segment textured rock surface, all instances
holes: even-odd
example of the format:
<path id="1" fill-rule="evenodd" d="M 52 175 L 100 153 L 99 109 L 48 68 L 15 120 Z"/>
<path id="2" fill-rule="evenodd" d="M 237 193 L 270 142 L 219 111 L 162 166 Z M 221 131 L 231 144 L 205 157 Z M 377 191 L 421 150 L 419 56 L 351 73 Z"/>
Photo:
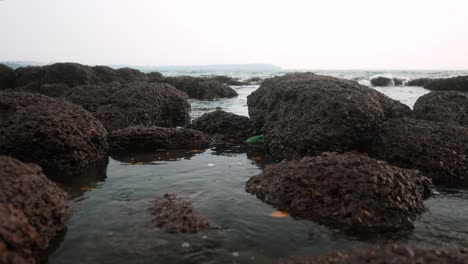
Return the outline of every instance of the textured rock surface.
<path id="1" fill-rule="evenodd" d="M 0 65 L 0 90 L 11 88 L 15 87 L 16 75 L 13 69 L 5 65 L 1 64 Z"/>
<path id="2" fill-rule="evenodd" d="M 81 107 L 67 102 L 36 94 L 22 93 L 5 91 L 0 93 L 0 154 L 10 155 L 24 162 L 33 162 L 39 164 L 48 174 L 67 173 L 90 165 L 101 158 L 106 154 L 108 146 L 107 141 L 107 132 L 99 121 Z"/>
<path id="3" fill-rule="evenodd" d="M 68 195 L 48 179 L 44 175 L 40 167 L 33 164 L 25 164 L 8 156 L 0 156 L 0 263 L 34 263 L 37 254 L 48 247 L 51 240 L 57 233 L 65 227 L 65 223 L 68 215 Z"/>
<path id="4" fill-rule="evenodd" d="M 367 152 L 372 156 L 387 161 L 392 164 L 404 168 L 420 169 L 425 175 L 431 178 L 435 184 L 459 187 L 462 186 L 468 186 L 468 129 L 458 125 L 422 120 L 415 120 L 406 118 L 392 120 L 384 124 L 381 130 L 374 140 Z"/>
<path id="5" fill-rule="evenodd" d="M 419 79 L 415 79 L 408 81 L 407 86 L 418 86 L 423 87 L 427 85 L 428 84 L 433 81 L 433 79 L 427 78 L 417 78 Z"/>
<path id="6" fill-rule="evenodd" d="M 195 233 L 202 230 L 211 229 L 219 229 L 219 227 L 211 225 L 206 218 L 194 214 L 191 203 L 187 200 L 179 198 L 174 194 L 167 193 L 162 196 L 157 197 L 154 202 L 151 211 L 153 215 L 153 221 L 156 226 L 170 233 Z"/>
<path id="7" fill-rule="evenodd" d="M 439 122 L 458 124 L 462 126 L 468 127 L 468 98 L 465 93 L 453 91 L 449 91 L 445 92 L 431 92 L 420 97 L 416 102 L 413 109 L 413 115 L 415 118 Z"/>
<path id="8" fill-rule="evenodd" d="M 300 74 L 290 74 L 265 80 L 257 91 L 248 96 L 249 114 L 257 129 L 265 132 L 267 143 L 273 155 L 277 158 L 295 158 L 319 153 L 325 151 L 345 151 L 359 149 L 372 139 L 375 133 L 384 121 L 388 119 L 406 115 L 410 113 L 410 108 L 372 89 L 361 85 L 355 82 L 307 73 Z"/>
<path id="9" fill-rule="evenodd" d="M 207 113 L 196 119 L 192 123 L 189 127 L 196 130 L 202 131 L 208 134 L 213 135 L 216 141 L 225 142 L 242 142 L 254 135 L 253 123 L 251 121 L 248 117 L 238 115 L 220 110 L 215 110 L 217 111 Z"/>
<path id="10" fill-rule="evenodd" d="M 289 212 L 292 216 L 314 220 L 322 224 L 352 233 L 384 232 L 404 230 L 413 228 L 413 221 L 426 211 L 423 201 L 430 193 L 430 180 L 415 170 L 407 170 L 392 166 L 385 162 L 372 159 L 365 155 L 354 153 L 339 154 L 335 153 L 324 153 L 319 156 L 307 157 L 297 161 L 284 161 L 278 164 L 267 166 L 262 174 L 252 177 L 246 184 L 247 191 L 255 195 L 260 199 L 280 210 Z"/>
<path id="11" fill-rule="evenodd" d="M 168 77 L 164 78 L 164 82 L 166 82 L 172 85 L 176 88 L 186 93 L 190 97 L 188 98 L 203 100 L 211 100 L 219 98 L 227 98 L 234 97 L 238 96 L 237 92 L 233 89 L 225 84 L 215 80 L 207 78 L 183 76 L 179 76 L 175 77 Z"/>
<path id="12" fill-rule="evenodd" d="M 123 85 L 114 82 L 110 84 L 98 86 L 87 86 L 77 87 L 63 96 L 74 103 L 82 106 L 100 119 L 108 131 L 111 131 L 137 125 L 148 126 L 158 126 L 169 127 L 184 126 L 188 123 L 190 107 L 186 94 L 167 84 L 140 82 L 134 82 Z"/>
<path id="13" fill-rule="evenodd" d="M 439 264 L 468 264 L 468 248 L 419 248 L 407 245 L 388 245 L 390 246 L 378 247 L 373 247 L 365 249 L 343 252 L 336 252 L 322 256 L 285 259 L 279 262 L 282 264 L 400 264 L 404 263 Z"/>
<path id="14" fill-rule="evenodd" d="M 443 79 L 436 79 L 424 85 L 424 89 L 425 88 L 432 91 L 457 91 L 468 92 L 468 76 L 460 76 L 456 77 Z"/>
<path id="15" fill-rule="evenodd" d="M 19 68 L 15 70 L 17 76 L 16 87 L 26 86 L 39 88 L 42 84 L 61 83 L 67 84 L 70 88 L 79 85 L 94 84 L 98 83 L 98 79 L 95 74 L 95 73 L 91 67 L 75 63 L 58 63 L 50 65 Z"/>
<path id="16" fill-rule="evenodd" d="M 390 78 L 379 76 L 380 77 L 372 78 L 370 81 L 373 86 L 389 86 L 394 83 L 393 82 L 391 78 Z"/>
<path id="17" fill-rule="evenodd" d="M 55 98 L 60 97 L 68 91 L 70 90 L 70 87 L 66 84 L 55 83 L 53 84 L 44 84 L 39 86 L 33 85 L 26 86 L 20 87 L 15 88 L 14 91 L 19 92 L 36 93 L 44 95 Z"/>
<path id="18" fill-rule="evenodd" d="M 195 149 L 208 147 L 212 140 L 208 136 L 201 132 L 190 129 L 183 129 L 156 127 L 145 127 L 137 126 L 113 131 L 110 135 L 109 139 L 110 143 L 110 149 L 111 153 L 139 152 L 152 151 L 159 149 Z"/>

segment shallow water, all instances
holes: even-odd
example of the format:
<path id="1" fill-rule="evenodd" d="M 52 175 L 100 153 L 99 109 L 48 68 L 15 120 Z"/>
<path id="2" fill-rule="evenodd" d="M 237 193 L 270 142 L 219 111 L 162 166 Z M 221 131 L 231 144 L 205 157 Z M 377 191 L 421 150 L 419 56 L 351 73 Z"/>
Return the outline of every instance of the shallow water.
<path id="1" fill-rule="evenodd" d="M 310 221 L 287 218 L 275 218 L 270 215 L 275 209 L 244 191 L 245 183 L 252 176 L 259 174 L 266 162 L 265 154 L 261 148 L 235 146 L 227 148 L 216 147 L 204 150 L 188 150 L 166 151 L 110 158 L 99 167 L 90 170 L 75 180 L 61 183 L 62 187 L 72 194 L 72 215 L 65 233 L 56 250 L 49 256 L 49 263 L 117 263 L 271 263 L 282 257 L 321 254 L 334 250 L 355 248 L 370 244 L 382 244 L 395 242 L 434 246 L 443 246 L 447 245 L 468 246 L 468 190 L 435 190 L 433 197 L 426 201 L 429 211 L 419 219 L 413 232 L 371 237 L 352 237 Z M 154 197 L 169 192 L 191 200 L 197 213 L 205 216 L 213 223 L 222 226 L 222 231 L 206 231 L 195 234 L 174 235 L 165 233 L 153 225 L 149 209 Z M 208 102 L 191 100 L 193 118 L 219 107 L 226 111 L 248 116 L 246 97 L 259 86 L 237 86 L 239 97 Z M 417 98 L 429 91 L 419 87 L 384 87 L 376 89 L 412 107 Z"/>

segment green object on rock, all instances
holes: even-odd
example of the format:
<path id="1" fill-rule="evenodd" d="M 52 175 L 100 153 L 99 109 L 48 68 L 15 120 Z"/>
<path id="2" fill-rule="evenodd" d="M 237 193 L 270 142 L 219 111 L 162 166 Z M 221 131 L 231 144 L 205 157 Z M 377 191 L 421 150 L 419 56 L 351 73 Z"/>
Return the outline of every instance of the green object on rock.
<path id="1" fill-rule="evenodd" d="M 251 137 L 246 140 L 246 143 L 251 144 L 263 144 L 265 140 L 264 141 L 264 136 L 262 135 L 259 135 Z"/>

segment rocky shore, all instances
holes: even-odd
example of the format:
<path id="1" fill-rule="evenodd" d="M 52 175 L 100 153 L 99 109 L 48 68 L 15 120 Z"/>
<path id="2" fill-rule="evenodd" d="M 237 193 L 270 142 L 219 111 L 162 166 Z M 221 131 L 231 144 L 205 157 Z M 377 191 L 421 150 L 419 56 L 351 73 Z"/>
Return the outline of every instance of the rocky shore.
<path id="1" fill-rule="evenodd" d="M 428 210 L 423 201 L 431 196 L 433 186 L 468 188 L 468 158 L 467 81 L 466 77 L 431 80 L 408 80 L 380 77 L 371 80 L 372 86 L 405 85 L 421 85 L 433 91 L 418 99 L 413 109 L 375 90 L 353 81 L 309 73 L 295 73 L 273 78 L 242 80 L 226 76 L 195 77 L 185 76 L 165 76 L 157 72 L 147 73 L 128 68 L 115 69 L 104 66 L 89 66 L 73 63 L 57 63 L 52 65 L 13 69 L 0 64 L 0 156 L 0 188 L 0 246 L 0 263 L 40 263 L 42 254 L 60 231 L 67 226 L 69 195 L 59 187 L 60 178 L 78 178 L 80 173 L 112 155 L 134 153 L 153 153 L 159 149 L 188 150 L 196 151 L 215 145 L 240 145 L 253 136 L 263 137 L 266 143 L 255 146 L 271 155 L 273 163 L 266 166 L 261 174 L 251 177 L 246 183 L 246 190 L 264 202 L 299 219 L 306 219 L 347 234 L 373 234 L 411 232 L 416 221 Z M 425 263 L 466 263 L 466 249 L 442 249 L 436 254 L 434 250 L 416 249 L 404 246 L 393 246 L 296 260 L 285 260 L 286 263 L 388 263 L 421 260 Z M 195 233 L 202 230 L 222 229 L 194 213 L 190 201 L 172 193 L 156 197 L 150 210 L 155 227 L 170 233 Z M 230 86 L 261 84 L 247 99 L 250 118 L 219 110 L 207 113 L 191 122 L 189 100 L 216 100 L 238 96 L 236 89 Z"/>

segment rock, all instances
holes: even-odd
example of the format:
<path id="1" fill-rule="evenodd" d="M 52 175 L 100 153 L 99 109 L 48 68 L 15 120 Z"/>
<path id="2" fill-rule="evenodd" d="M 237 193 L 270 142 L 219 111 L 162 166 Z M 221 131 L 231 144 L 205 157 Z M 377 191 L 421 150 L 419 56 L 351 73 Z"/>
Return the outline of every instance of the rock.
<path id="1" fill-rule="evenodd" d="M 263 79 L 259 77 L 253 77 L 248 79 L 244 81 L 243 80 L 244 85 L 258 85 L 262 83 Z"/>
<path id="2" fill-rule="evenodd" d="M 405 82 L 405 80 L 400 78 L 393 78 L 392 81 L 393 79 L 393 84 L 396 86 L 402 86 Z"/>
<path id="3" fill-rule="evenodd" d="M 373 247 L 351 251 L 335 252 L 327 254 L 322 256 L 294 258 L 281 260 L 279 264 L 346 264 L 350 263 L 357 264 L 390 264 L 413 263 L 436 264 L 468 264 L 468 248 L 457 248 L 453 247 L 441 248 L 419 248 L 409 245 L 387 245 L 389 246 Z"/>
<path id="4" fill-rule="evenodd" d="M 427 78 L 417 78 L 419 79 L 414 79 L 407 82 L 407 86 L 418 86 L 423 87 L 427 85 L 429 83 L 433 81 L 433 79 Z"/>
<path id="5" fill-rule="evenodd" d="M 434 184 L 449 186 L 468 186 L 468 157 L 465 150 L 468 149 L 468 128 L 453 124 L 433 122 L 425 120 L 415 120 L 407 118 L 402 118 L 389 121 L 384 124 L 367 151 L 370 156 L 387 161 L 391 164 L 404 168 L 418 169 L 433 180 Z"/>
<path id="6" fill-rule="evenodd" d="M 352 153 L 323 153 L 314 157 L 306 157 L 300 160 L 287 161 L 267 166 L 262 174 L 253 177 L 247 182 L 246 187 L 247 192 L 254 194 L 261 200 L 273 206 L 279 210 L 287 212 L 294 217 L 309 219 L 330 227 L 337 228 L 348 233 L 370 233 L 389 232 L 412 229 L 413 223 L 426 209 L 422 201 L 430 194 L 431 181 L 416 170 L 407 170 L 392 166 L 385 162 L 376 160 L 362 154 Z"/>
<path id="7" fill-rule="evenodd" d="M 457 77 L 442 79 L 437 79 L 430 82 L 424 85 L 424 89 L 425 88 L 432 91 L 455 91 L 468 92 L 468 76 L 457 76 Z"/>
<path id="8" fill-rule="evenodd" d="M 164 82 L 166 82 L 172 85 L 176 88 L 186 93 L 189 97 L 189 98 L 201 100 L 213 100 L 219 98 L 229 98 L 238 96 L 236 91 L 230 87 L 218 81 L 212 79 L 206 78 L 198 78 L 186 76 L 179 76 L 175 77 L 168 77 L 164 78 Z"/>
<path id="9" fill-rule="evenodd" d="M 16 83 L 16 87 L 27 86 L 37 88 L 44 84 L 61 83 L 68 85 L 70 87 L 78 86 L 79 85 L 94 84 L 98 83 L 98 79 L 96 76 L 94 71 L 91 67 L 75 63 L 57 63 L 51 65 L 36 67 L 38 66 L 19 68 L 15 70 L 17 78 Z"/>
<path id="10" fill-rule="evenodd" d="M 146 74 L 136 69 L 126 67 L 124 68 L 120 68 L 116 70 L 117 73 L 119 77 L 120 77 L 123 79 L 124 83 L 127 83 L 135 81 L 147 81 L 147 79 Z"/>
<path id="11" fill-rule="evenodd" d="M 215 80 L 228 85 L 237 86 L 243 85 L 245 83 L 241 82 L 238 78 L 235 78 L 227 76 L 212 76 L 211 78 Z"/>
<path id="12" fill-rule="evenodd" d="M 10 91 L 2 91 L 0 95 L 0 154 L 10 155 L 24 162 L 33 162 L 39 164 L 49 175 L 74 173 L 78 169 L 87 167 L 99 160 L 106 154 L 108 148 L 106 131 L 99 121 L 81 107 L 64 101 L 51 98 L 37 94 L 22 93 Z"/>
<path id="13" fill-rule="evenodd" d="M 94 114 L 104 125 L 107 130 L 111 131 L 132 126 L 156 126 L 169 127 L 184 126 L 188 123 L 189 119 L 190 104 L 188 103 L 186 94 L 167 84 L 140 82 L 134 82 L 123 85 L 116 83 L 98 86 L 85 86 L 76 88 L 63 96 L 68 100 L 83 107 Z"/>
<path id="14" fill-rule="evenodd" d="M 116 70 L 110 67 L 106 66 L 101 66 L 97 65 L 99 66 L 93 66 L 92 68 L 94 71 L 100 83 L 108 83 L 115 82 L 124 83 L 124 79 L 120 76 Z"/>
<path id="15" fill-rule="evenodd" d="M 66 84 L 55 83 L 53 84 L 44 84 L 38 87 L 39 86 L 32 85 L 20 87 L 15 88 L 14 91 L 18 92 L 35 93 L 41 94 L 44 95 L 55 98 L 60 97 L 67 92 L 71 88 Z"/>
<path id="16" fill-rule="evenodd" d="M 389 86 L 393 84 L 393 80 L 390 78 L 379 76 L 380 77 L 372 78 L 370 81 L 373 86 Z"/>
<path id="17" fill-rule="evenodd" d="M 68 195 L 44 176 L 40 167 L 33 164 L 25 164 L 8 156 L 0 156 L 0 263 L 35 263 L 38 253 L 48 248 L 52 239 L 65 227 L 65 223 L 67 219 L 69 210 L 68 205 Z"/>
<path id="18" fill-rule="evenodd" d="M 8 89 L 9 88 L 13 88 L 15 85 L 16 75 L 13 69 L 5 65 L 1 64 L 0 65 L 0 90 Z"/>
<path id="19" fill-rule="evenodd" d="M 149 82 L 163 82 L 164 76 L 159 72 L 149 72 L 151 73 L 147 73 L 146 75 Z"/>
<path id="20" fill-rule="evenodd" d="M 431 92 L 420 97 L 415 103 L 413 111 L 413 115 L 415 118 L 438 122 L 443 122 L 457 124 L 463 126 L 468 127 L 468 98 L 465 93 L 453 91 L 446 91 L 444 92 Z"/>
<path id="21" fill-rule="evenodd" d="M 152 207 L 151 212 L 153 215 L 153 222 L 158 227 L 169 233 L 195 233 L 202 230 L 211 229 L 221 229 L 217 226 L 211 225 L 206 218 L 194 214 L 191 203 L 187 200 L 179 198 L 174 194 L 165 193 L 163 197 L 157 196 Z"/>
<path id="22" fill-rule="evenodd" d="M 317 154 L 324 151 L 336 151 L 340 152 L 359 149 L 366 145 L 374 136 L 378 129 L 385 120 L 407 115 L 412 111 L 406 105 L 391 99 L 373 89 L 360 85 L 356 82 L 307 73 L 290 74 L 265 80 L 260 87 L 248 97 L 249 114 L 257 130 L 264 131 L 267 144 L 271 151 L 272 155 L 279 159 L 286 158 L 288 159 Z"/>
<path id="23" fill-rule="evenodd" d="M 196 149 L 208 147 L 212 140 L 208 136 L 201 132 L 190 129 L 186 129 L 182 128 L 178 129 L 174 128 L 152 127 L 146 127 L 136 126 L 114 131 L 109 135 L 110 147 L 110 153 L 135 152 L 141 152 L 154 151 L 158 149 Z"/>
<path id="24" fill-rule="evenodd" d="M 253 124 L 249 118 L 244 116 L 240 116 L 235 114 L 226 112 L 221 110 L 216 110 L 216 111 L 203 114 L 202 116 L 196 119 L 192 123 L 189 127 L 196 130 L 202 131 L 213 136 L 217 142 L 242 142 L 254 134 Z"/>

